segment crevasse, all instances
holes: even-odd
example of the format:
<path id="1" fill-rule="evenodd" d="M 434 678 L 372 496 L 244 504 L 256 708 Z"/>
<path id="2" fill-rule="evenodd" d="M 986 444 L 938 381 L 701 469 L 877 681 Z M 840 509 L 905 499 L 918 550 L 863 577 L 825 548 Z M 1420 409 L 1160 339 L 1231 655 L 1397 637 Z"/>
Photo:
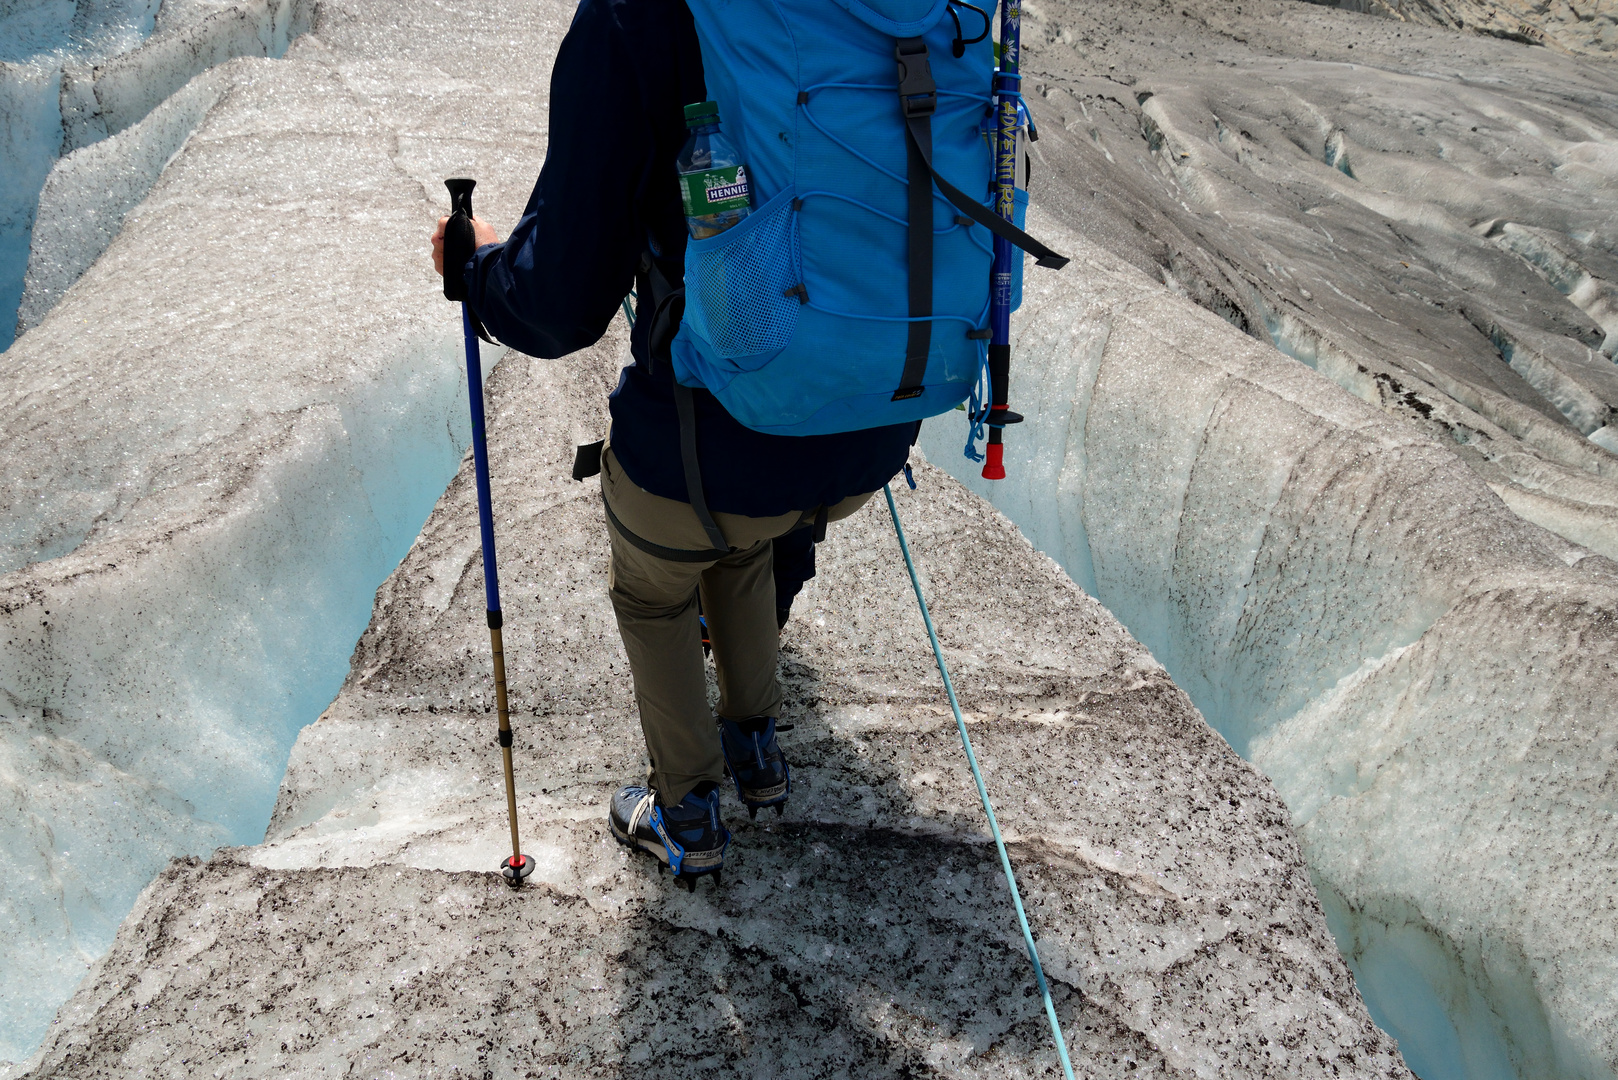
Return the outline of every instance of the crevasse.
<path id="1" fill-rule="evenodd" d="M 1331 923 L 1372 1011 L 1422 1078 L 1611 1076 L 1615 974 L 1608 898 L 1618 875 L 1607 836 L 1616 813 L 1601 761 L 1604 720 L 1618 689 L 1610 664 L 1617 579 L 1609 562 L 1516 518 L 1450 451 L 1155 285 L 1044 218 L 1033 231 L 1081 253 L 1083 284 L 1035 274 L 1016 331 L 1011 403 L 1029 418 L 1007 432 L 1007 480 L 990 484 L 962 457 L 960 413 L 927 422 L 920 442 L 928 456 L 999 507 L 1148 646 L 1223 736 L 1269 775 L 1288 802 Z"/>

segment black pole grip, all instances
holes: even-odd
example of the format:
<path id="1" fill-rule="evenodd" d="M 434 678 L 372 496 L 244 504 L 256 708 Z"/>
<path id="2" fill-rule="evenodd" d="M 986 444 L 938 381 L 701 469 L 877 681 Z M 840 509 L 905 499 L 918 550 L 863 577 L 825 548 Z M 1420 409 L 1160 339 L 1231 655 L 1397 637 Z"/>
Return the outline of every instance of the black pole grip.
<path id="1" fill-rule="evenodd" d="M 990 380 L 991 406 L 998 408 L 1006 405 L 1009 394 L 1009 382 L 1010 348 L 1009 344 L 1003 345 L 991 344 L 988 348 L 988 365 Z"/>
<path id="2" fill-rule="evenodd" d="M 464 278 L 464 266 L 476 249 L 475 231 L 472 222 L 472 193 L 477 181 L 467 178 L 452 178 L 445 181 L 451 200 L 451 214 L 445 228 L 443 290 L 446 299 L 458 302 L 467 300 L 467 290 Z"/>

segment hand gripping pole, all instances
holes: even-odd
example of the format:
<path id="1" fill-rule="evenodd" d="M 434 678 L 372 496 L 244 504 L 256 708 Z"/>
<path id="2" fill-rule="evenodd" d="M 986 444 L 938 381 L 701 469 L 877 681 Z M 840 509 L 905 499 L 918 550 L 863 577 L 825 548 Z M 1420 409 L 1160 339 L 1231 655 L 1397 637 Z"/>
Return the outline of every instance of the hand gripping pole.
<path id="1" fill-rule="evenodd" d="M 452 212 L 445 231 L 445 293 L 448 298 L 461 300 L 475 471 L 488 625 L 490 634 L 498 723 L 498 737 L 502 755 L 512 855 L 501 864 L 501 873 L 510 886 L 517 889 L 532 872 L 534 863 L 520 852 L 513 764 L 513 734 L 510 728 L 502 632 L 503 620 L 500 603 L 485 427 L 484 402 L 478 339 L 472 314 L 466 302 L 461 268 L 475 248 L 471 196 L 476 181 L 469 179 L 450 179 L 445 182 L 451 196 Z"/>

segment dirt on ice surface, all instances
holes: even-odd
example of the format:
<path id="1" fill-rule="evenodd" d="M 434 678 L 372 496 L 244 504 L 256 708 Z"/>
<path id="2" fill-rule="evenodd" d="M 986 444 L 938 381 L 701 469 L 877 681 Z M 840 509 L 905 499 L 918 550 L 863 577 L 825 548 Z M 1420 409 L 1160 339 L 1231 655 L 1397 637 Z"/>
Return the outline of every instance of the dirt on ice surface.
<path id="1" fill-rule="evenodd" d="M 381 582 L 393 571 L 458 466 L 468 427 L 458 313 L 441 301 L 424 243 L 446 199 L 441 177 L 466 172 L 492 181 L 479 206 L 496 220 L 513 221 L 543 154 L 544 94 L 498 93 L 480 78 L 476 26 L 455 32 L 391 4 L 362 17 L 327 3 L 319 35 L 297 38 L 285 59 L 227 58 L 137 124 L 66 157 L 47 185 L 39 226 L 90 266 L 4 355 L 0 377 L 0 841 L 0 1061 L 26 1059 L 144 887 L 172 856 L 261 840 L 294 737 L 336 694 Z M 103 85 L 153 85 L 197 66 L 196 39 L 160 35 L 101 72 Z M 559 5 L 523 9 L 531 55 L 503 48 L 540 87 L 567 19 Z M 246 0 L 202 23 L 250 26 L 278 4 Z M 120 219 L 114 239 L 69 224 Z M 382 39 L 368 48 L 343 33 Z"/>
<path id="2" fill-rule="evenodd" d="M 352 1069 L 363 1075 L 1049 1076 L 1058 1073 L 1042 1010 L 885 508 L 877 502 L 835 529 L 784 637 L 786 746 L 797 782 L 786 816 L 749 819 L 728 802 L 735 839 L 721 888 L 703 881 L 693 895 L 609 837 L 604 800 L 645 768 L 628 673 L 605 594 L 606 537 L 598 485 L 569 479 L 574 440 L 601 416 L 619 341 L 561 363 L 508 355 L 490 380 L 491 440 L 524 842 L 539 864 L 531 886 L 515 894 L 491 872 L 507 851 L 470 466 L 463 468 L 401 567 L 386 583 L 342 694 L 298 739 L 265 845 L 171 866 L 145 894 L 108 956 L 64 1011 L 30 1076 L 189 1075 L 199 1068 L 241 1076 Z M 1391 1041 L 1371 1024 L 1330 936 L 1278 796 L 1203 721 L 1148 653 L 999 515 L 933 467 L 898 498 L 1024 889 L 1076 1062 L 1086 1075 L 1406 1076 Z"/>

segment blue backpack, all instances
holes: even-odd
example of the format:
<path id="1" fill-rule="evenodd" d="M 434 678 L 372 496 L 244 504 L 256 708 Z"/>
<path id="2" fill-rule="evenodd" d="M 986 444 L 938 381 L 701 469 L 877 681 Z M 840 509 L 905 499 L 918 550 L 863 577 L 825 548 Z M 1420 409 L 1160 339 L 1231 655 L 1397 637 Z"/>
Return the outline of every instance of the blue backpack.
<path id="1" fill-rule="evenodd" d="M 1000 235 L 1055 268 L 1067 261 L 1020 232 L 1027 194 L 1018 190 L 1014 228 L 990 210 L 991 149 L 980 129 L 991 107 L 992 50 L 987 14 L 958 0 L 688 0 L 701 46 L 708 96 L 717 102 L 725 133 L 741 152 L 752 187 L 753 211 L 722 234 L 686 245 L 684 313 L 670 352 L 678 384 L 709 389 L 740 423 L 767 434 L 806 435 L 850 431 L 920 419 L 952 409 L 967 397 L 984 366 L 988 342 L 992 234 Z M 1019 257 L 1011 306 L 1021 302 Z"/>

